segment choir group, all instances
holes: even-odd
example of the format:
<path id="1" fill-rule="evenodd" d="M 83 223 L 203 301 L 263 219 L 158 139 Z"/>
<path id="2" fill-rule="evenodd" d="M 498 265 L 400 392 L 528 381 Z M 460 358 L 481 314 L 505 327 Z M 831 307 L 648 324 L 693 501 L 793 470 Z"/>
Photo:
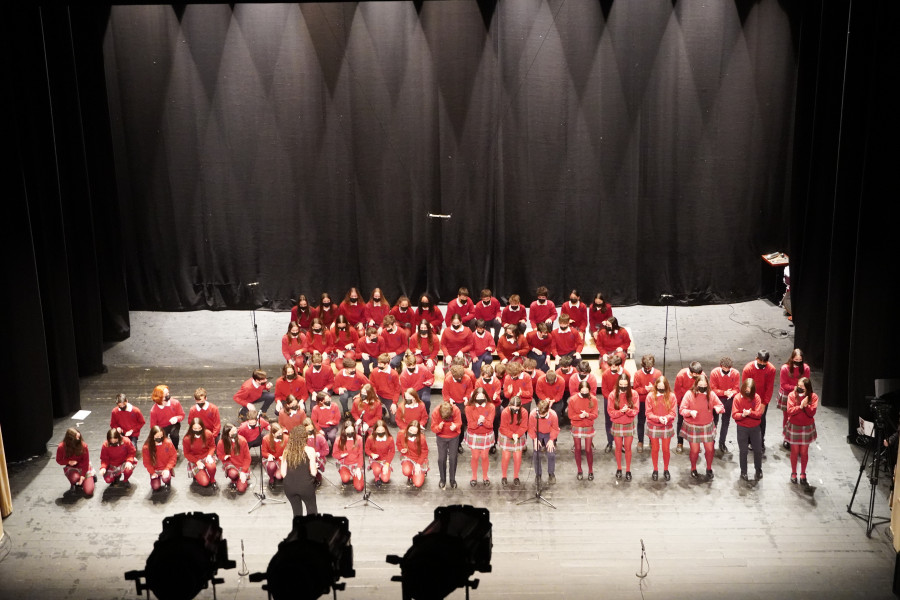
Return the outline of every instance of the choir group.
<path id="1" fill-rule="evenodd" d="M 562 426 L 570 426 L 578 478 L 594 479 L 592 450 L 596 422 L 602 413 L 607 452 L 615 454 L 617 479 L 632 480 L 632 451 L 643 452 L 645 435 L 649 439 L 653 481 L 658 480 L 661 454 L 663 478 L 668 482 L 672 437 L 679 455 L 688 447 L 692 478 L 701 478 L 698 462 L 703 451 L 706 480 L 713 480 L 716 443 L 723 454 L 731 420 L 735 421 L 741 479 L 761 479 L 767 409 L 777 390 L 776 406 L 782 411 L 783 445 L 790 450 L 791 482 L 805 485 L 809 445 L 816 439 L 815 416 L 818 404 L 801 351 L 796 348 L 777 373 L 764 349 L 739 372 L 727 356 L 708 374 L 698 361 L 679 371 L 672 383 L 656 368 L 653 355 L 644 355 L 632 374 L 626 367 L 631 339 L 600 292 L 586 305 L 575 289 L 558 309 L 548 297 L 548 290 L 541 286 L 527 311 L 516 294 L 505 307 L 486 288 L 475 303 L 463 287 L 444 313 L 424 294 L 415 308 L 404 295 L 392 307 L 377 287 L 367 303 L 353 287 L 337 306 L 326 293 L 315 308 L 301 294 L 280 344 L 285 362 L 273 386 L 264 370 L 256 370 L 232 397 L 239 406 L 239 425 L 222 422 L 218 408 L 199 387 L 187 415 L 187 432 L 180 434 L 185 409 L 163 384 L 151 393 L 150 428 L 139 455 L 154 491 L 170 485 L 181 445 L 189 479 L 201 486 L 216 486 L 217 468 L 222 470 L 232 490 L 241 493 L 249 489 L 251 449 L 257 446 L 270 486 L 286 477 L 284 453 L 292 435 L 306 441 L 291 457 L 309 452 L 316 485 L 320 484 L 328 456 L 332 457 L 342 483 L 362 490 L 369 471 L 377 487 L 391 480 L 395 457 L 409 486 L 423 487 L 430 466 L 429 445 L 436 445 L 439 488 L 456 487 L 457 460 L 467 446 L 471 454 L 471 486 L 491 486 L 489 455 L 500 452 L 501 485 L 508 486 L 509 464 L 512 458 L 512 486 L 519 486 L 522 456 L 531 449 L 536 479 L 541 480 L 543 459 L 547 464 L 547 481 L 554 484 L 557 444 Z M 127 483 L 137 465 L 137 448 L 146 419 L 140 410 L 119 393 L 100 452 L 100 469 L 95 473 L 79 429 L 68 429 L 56 452 L 70 484 L 91 496 L 98 473 L 107 484 Z M 581 356 L 586 340 L 592 340 L 600 356 L 598 371 Z M 443 378 L 440 401 L 432 409 L 431 394 L 436 375 Z M 755 473 L 748 473 L 748 456 L 752 450 Z M 307 511 L 315 512 L 314 494 L 307 502 Z"/>

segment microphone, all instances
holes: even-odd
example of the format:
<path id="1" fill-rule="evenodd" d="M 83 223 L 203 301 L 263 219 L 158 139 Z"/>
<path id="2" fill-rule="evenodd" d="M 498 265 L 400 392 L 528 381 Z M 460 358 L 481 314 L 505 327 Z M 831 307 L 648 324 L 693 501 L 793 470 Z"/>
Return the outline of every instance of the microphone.
<path id="1" fill-rule="evenodd" d="M 660 297 L 660 299 L 673 299 L 674 297 L 673 295 L 669 294 L 661 294 Z"/>
<path id="2" fill-rule="evenodd" d="M 249 283 L 247 283 L 246 286 L 249 287 L 254 287 L 259 285 L 259 282 L 257 281 Z"/>
<path id="3" fill-rule="evenodd" d="M 645 548 L 644 543 L 642 538 L 640 541 L 641 542 L 642 552 L 645 552 Z"/>

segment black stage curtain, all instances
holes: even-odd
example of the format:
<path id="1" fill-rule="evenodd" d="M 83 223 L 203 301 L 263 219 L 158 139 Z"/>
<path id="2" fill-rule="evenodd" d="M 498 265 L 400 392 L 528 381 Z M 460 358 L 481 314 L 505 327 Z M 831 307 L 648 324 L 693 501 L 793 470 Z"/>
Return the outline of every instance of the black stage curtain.
<path id="1" fill-rule="evenodd" d="M 12 220 L 7 231 L 14 241 L 13 252 L 4 253 L 10 290 L 4 295 L 4 345 L 9 355 L 3 362 L 3 380 L 8 383 L 0 416 L 9 459 L 14 460 L 42 453 L 52 431 L 53 419 L 69 415 L 80 407 L 79 376 L 103 372 L 103 342 L 124 339 L 129 333 L 128 311 L 113 172 L 110 131 L 101 48 L 109 10 L 81 9 L 74 15 L 65 7 L 28 7 L 11 5 L 2 24 L 4 85 L 5 139 L 17 155 L 9 164 L 7 203 Z"/>
<path id="2" fill-rule="evenodd" d="M 557 301 L 575 287 L 587 297 L 602 289 L 616 304 L 657 303 L 662 292 L 693 303 L 752 299 L 772 290 L 775 277 L 762 278 L 760 254 L 787 246 L 799 29 L 793 4 L 773 0 L 718 2 L 506 1 L 315 3 L 260 5 L 114 6 L 110 12 L 104 50 L 130 307 L 134 309 L 177 310 L 205 308 L 289 307 L 289 299 L 327 291 L 340 297 L 352 285 L 368 292 L 380 285 L 390 299 L 426 291 L 445 301 L 463 284 L 475 293 L 485 285 L 501 296 L 519 292 L 529 302 L 537 285 L 547 285 Z"/>
<path id="3" fill-rule="evenodd" d="M 898 274 L 896 234 L 900 212 L 896 198 L 896 111 L 893 86 L 898 67 L 897 35 L 893 30 L 898 18 L 898 4 L 886 0 L 862 3 L 844 0 L 837 2 L 811 3 L 806 12 L 800 58 L 797 133 L 792 214 L 791 269 L 796 344 L 807 351 L 808 360 L 823 369 L 822 399 L 825 404 L 848 407 L 848 433 L 854 434 L 860 415 L 872 421 L 866 397 L 874 395 L 875 378 L 900 378 L 896 357 L 896 343 L 900 328 L 894 314 Z"/>

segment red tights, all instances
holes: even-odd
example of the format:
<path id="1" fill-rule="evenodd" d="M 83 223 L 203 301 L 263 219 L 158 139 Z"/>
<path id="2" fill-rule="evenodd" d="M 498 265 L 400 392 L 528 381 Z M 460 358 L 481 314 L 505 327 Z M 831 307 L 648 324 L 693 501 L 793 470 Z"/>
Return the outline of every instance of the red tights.
<path id="1" fill-rule="evenodd" d="M 489 462 L 489 449 L 481 449 L 479 450 L 471 450 L 472 459 L 471 457 L 472 478 L 473 480 L 477 479 L 478 464 L 481 463 L 482 471 L 482 480 L 488 480 Z"/>
<path id="2" fill-rule="evenodd" d="M 593 471 L 593 463 L 592 440 L 591 438 L 583 438 L 584 450 L 587 460 L 588 470 L 591 474 Z M 574 440 L 574 449 L 578 474 L 582 473 L 582 439 L 575 437 Z M 630 463 L 630 449 L 628 455 L 629 465 Z"/>
<path id="3" fill-rule="evenodd" d="M 707 470 L 712 470 L 714 455 L 714 442 L 703 442 Z M 691 469 L 696 471 L 700 448 L 700 443 L 690 443 L 690 455 Z"/>
<path id="4" fill-rule="evenodd" d="M 659 452 L 661 447 L 662 449 L 664 470 L 668 471 L 671 451 L 671 438 L 659 439 L 661 438 L 650 438 L 651 448 L 651 459 L 654 471 L 657 471 Z"/>
<path id="5" fill-rule="evenodd" d="M 113 475 L 112 472 L 108 471 L 104 474 L 104 481 L 108 484 L 112 484 L 120 478 L 127 482 L 134 471 L 133 469 L 123 469 L 120 473 Z"/>
<path id="6" fill-rule="evenodd" d="M 269 482 L 271 483 L 276 480 L 281 481 L 282 479 L 280 468 L 278 461 L 268 461 L 265 465 L 266 471 L 269 478 Z"/>
<path id="7" fill-rule="evenodd" d="M 621 470 L 621 462 L 623 442 L 625 446 L 626 471 L 630 471 L 630 468 L 632 456 L 633 437 L 629 436 L 627 437 L 615 437 L 615 454 L 617 465 L 617 469 Z"/>
<path id="8" fill-rule="evenodd" d="M 392 470 L 390 464 L 385 464 L 378 461 L 371 462 L 371 469 L 377 482 L 379 480 L 385 483 L 389 483 Z"/>
<path id="9" fill-rule="evenodd" d="M 163 485 L 168 485 L 171 480 L 171 471 L 169 476 L 164 476 L 161 472 L 157 472 L 159 476 L 157 477 L 151 477 L 150 481 L 152 490 L 155 491 L 159 490 Z"/>
<path id="10" fill-rule="evenodd" d="M 352 479 L 354 488 L 358 491 L 362 491 L 364 488 L 364 481 L 360 467 L 354 467 L 352 474 L 349 467 L 345 465 L 339 465 L 339 473 L 342 483 L 346 484 L 351 482 Z"/>
<path id="11" fill-rule="evenodd" d="M 194 475 L 194 479 L 200 486 L 205 487 L 215 482 L 216 464 L 214 463 L 205 463 L 205 468 L 200 470 Z"/>
<path id="12" fill-rule="evenodd" d="M 501 470 L 503 479 L 507 477 L 508 468 L 511 455 L 513 459 L 513 477 L 518 479 L 522 461 L 522 452 L 520 451 L 513 452 L 504 450 L 501 454 Z"/>
<path id="13" fill-rule="evenodd" d="M 232 466 L 228 466 L 226 469 L 226 475 L 235 485 L 236 490 L 240 493 L 245 493 L 249 486 L 248 480 L 240 481 L 240 471 L 236 467 Z"/>
<path id="14" fill-rule="evenodd" d="M 83 491 L 86 496 L 92 496 L 95 488 L 95 483 L 92 477 L 85 477 L 83 482 L 81 484 Z M 72 485 L 78 485 L 79 480 L 81 479 L 81 475 L 75 471 L 71 471 L 66 476 L 69 481 Z"/>
<path id="15" fill-rule="evenodd" d="M 401 464 L 402 474 L 408 478 L 411 478 L 414 486 L 420 488 L 424 484 L 425 478 L 425 471 L 420 469 L 417 473 L 412 462 L 413 461 L 405 460 Z"/>
<path id="16" fill-rule="evenodd" d="M 801 475 L 806 476 L 806 468 L 808 460 L 808 455 L 809 445 L 791 444 L 790 457 L 793 473 L 797 473 L 797 463 L 799 459 L 801 469 L 800 470 Z"/>

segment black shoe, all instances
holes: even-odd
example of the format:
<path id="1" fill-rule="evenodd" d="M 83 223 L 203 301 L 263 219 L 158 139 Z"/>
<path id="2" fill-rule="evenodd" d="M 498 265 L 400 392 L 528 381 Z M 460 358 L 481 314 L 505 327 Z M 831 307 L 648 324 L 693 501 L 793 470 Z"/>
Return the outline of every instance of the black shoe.
<path id="1" fill-rule="evenodd" d="M 446 481 L 442 479 L 442 480 L 439 481 L 439 488 L 441 489 L 445 489 L 446 485 Z"/>
<path id="2" fill-rule="evenodd" d="M 463 453 L 463 448 L 461 444 L 458 447 L 458 453 L 461 454 Z"/>
<path id="3" fill-rule="evenodd" d="M 489 479 L 484 479 L 482 483 L 483 483 L 484 487 L 490 487 L 491 483 Z"/>
<path id="4" fill-rule="evenodd" d="M 508 481 L 506 477 L 503 477 L 501 480 L 501 484 L 503 487 L 507 487 L 508 485 Z"/>
<path id="5" fill-rule="evenodd" d="M 470 486 L 472 487 L 476 487 L 477 485 L 477 480 L 473 479 L 470 482 Z"/>
<path id="6" fill-rule="evenodd" d="M 664 470 L 664 478 L 666 481 L 670 481 L 671 480 L 671 476 L 669 471 L 668 470 Z"/>
<path id="7" fill-rule="evenodd" d="M 518 478 L 514 478 L 513 484 L 515 485 L 513 486 L 519 486 L 520 484 L 520 479 Z"/>
<path id="8" fill-rule="evenodd" d="M 680 455 L 681 454 L 684 452 L 683 445 L 684 444 L 680 443 L 676 445 L 676 447 L 675 452 Z"/>
<path id="9" fill-rule="evenodd" d="M 605 453 L 609 454 L 610 453 L 612 452 L 613 448 L 612 444 L 610 443 L 608 443 L 605 449 Z"/>
<path id="10" fill-rule="evenodd" d="M 653 481 L 658 481 L 658 479 L 659 475 L 657 470 L 654 470 L 652 473 L 651 477 Z"/>
<path id="11" fill-rule="evenodd" d="M 798 482 L 797 474 L 796 473 L 792 473 L 790 479 L 791 483 L 793 484 L 797 484 Z"/>
<path id="12" fill-rule="evenodd" d="M 807 478 L 805 475 L 801 475 L 799 479 L 800 486 L 801 485 L 805 487 L 808 487 L 809 485 Z"/>
<path id="13" fill-rule="evenodd" d="M 492 445 L 489 451 L 490 454 L 496 454 L 496 445 Z"/>
<path id="14" fill-rule="evenodd" d="M 455 480 L 451 480 L 450 483 L 450 487 L 454 489 L 457 488 L 457 483 Z"/>
<path id="15" fill-rule="evenodd" d="M 554 484 L 556 481 L 556 479 L 555 474 L 552 473 L 548 475 L 548 481 L 550 484 Z"/>
<path id="16" fill-rule="evenodd" d="M 761 480 L 763 477 L 763 473 L 761 470 L 757 470 L 755 476 L 756 480 Z"/>
<path id="17" fill-rule="evenodd" d="M 632 475 L 630 471 L 626 471 L 625 476 L 625 480 L 627 481 L 631 481 L 632 479 Z"/>
<path id="18" fill-rule="evenodd" d="M 740 480 L 741 478 L 744 482 L 745 481 L 749 482 L 749 478 L 747 474 L 746 473 L 742 473 L 740 476 Z"/>
<path id="19" fill-rule="evenodd" d="M 594 479 L 594 474 L 591 472 L 589 472 L 588 476 L 588 480 L 591 481 L 595 480 Z"/>
<path id="20" fill-rule="evenodd" d="M 576 476 L 576 479 L 580 481 L 583 480 L 583 474 L 580 472 L 578 472 Z"/>
<path id="21" fill-rule="evenodd" d="M 714 478 L 714 474 L 712 470 L 708 469 L 706 472 L 707 479 L 709 480 L 713 480 Z"/>
<path id="22" fill-rule="evenodd" d="M 726 446 L 724 443 L 720 443 L 719 448 L 723 455 L 727 453 L 728 453 L 728 451 Z"/>
<path id="23" fill-rule="evenodd" d="M 622 471 L 621 469 L 617 469 L 615 476 L 616 479 L 621 479 L 622 477 Z"/>
<path id="24" fill-rule="evenodd" d="M 783 448 L 787 450 L 790 450 L 790 444 L 786 441 L 784 441 L 783 444 Z"/>
<path id="25" fill-rule="evenodd" d="M 691 470 L 691 477 L 693 478 L 697 478 L 699 477 L 698 473 L 696 469 L 692 469 L 694 470 Z"/>

